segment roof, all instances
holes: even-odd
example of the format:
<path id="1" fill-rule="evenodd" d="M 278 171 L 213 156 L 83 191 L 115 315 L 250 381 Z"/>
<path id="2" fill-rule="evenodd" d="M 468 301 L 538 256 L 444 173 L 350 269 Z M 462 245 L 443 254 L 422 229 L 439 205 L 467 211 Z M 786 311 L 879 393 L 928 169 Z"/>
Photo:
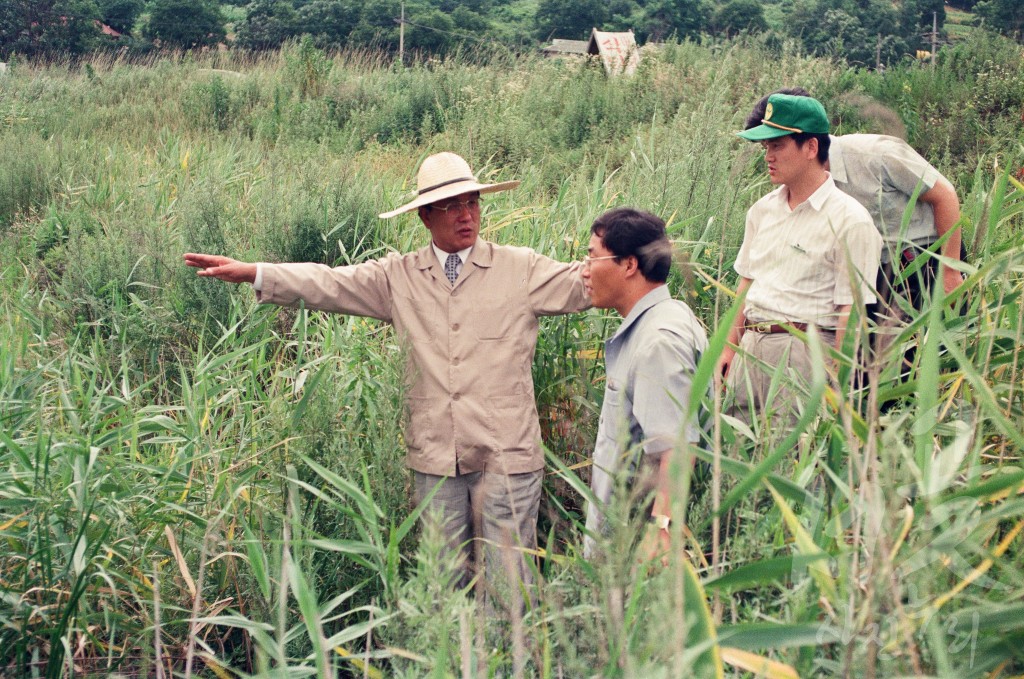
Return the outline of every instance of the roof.
<path id="1" fill-rule="evenodd" d="M 100 29 L 101 33 L 115 38 L 119 38 L 123 35 L 120 32 L 108 25 L 101 22 L 97 20 L 95 23 Z"/>
<path id="2" fill-rule="evenodd" d="M 608 75 L 629 74 L 634 73 L 639 63 L 640 56 L 632 30 L 625 32 L 605 32 L 599 31 L 595 28 L 592 32 L 587 49 L 588 54 L 600 55 L 603 64 Z"/>
<path id="3" fill-rule="evenodd" d="M 589 43 L 588 41 L 582 40 L 553 39 L 551 45 L 543 47 L 541 51 L 546 54 L 567 54 L 586 55 Z"/>

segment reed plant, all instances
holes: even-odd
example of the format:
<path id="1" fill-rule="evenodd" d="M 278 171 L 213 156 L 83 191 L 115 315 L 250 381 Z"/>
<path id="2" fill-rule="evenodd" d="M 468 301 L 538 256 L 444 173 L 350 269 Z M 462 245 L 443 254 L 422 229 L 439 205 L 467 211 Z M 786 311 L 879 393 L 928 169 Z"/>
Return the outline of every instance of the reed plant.
<path id="1" fill-rule="evenodd" d="M 923 134 L 923 115 L 896 84 L 902 74 L 915 99 L 928 85 L 960 98 L 978 82 L 972 59 L 1001 64 L 982 84 L 993 98 L 1018 77 L 1002 43 L 947 57 L 948 72 L 857 73 L 749 38 L 727 43 L 666 45 L 631 79 L 608 79 L 591 64 L 467 52 L 401 69 L 369 52 L 327 54 L 301 43 L 271 55 L 96 56 L 85 70 L 63 63 L 25 63 L 0 83 L 0 240 L 0 673 L 18 676 L 709 676 L 1007 676 L 1022 672 L 1022 512 L 1022 218 L 1020 118 L 987 111 L 994 136 L 970 127 L 972 156 L 953 151 L 940 162 L 958 177 L 969 252 L 965 285 L 949 299 L 938 296 L 898 331 L 892 353 L 861 366 L 822 355 L 806 386 L 805 413 L 788 437 L 728 418 L 710 377 L 735 307 L 732 269 L 747 207 L 767 190 L 755 148 L 733 139 L 748 109 L 765 91 L 797 82 L 833 100 L 850 91 L 875 94 L 904 115 L 911 135 Z M 444 148 L 464 154 L 484 179 L 521 178 L 519 190 L 486 197 L 483 236 L 566 260 L 583 256 L 592 220 L 610 207 L 635 204 L 664 216 L 682 259 L 669 287 L 694 308 L 712 337 L 696 376 L 697 393 L 709 386 L 713 431 L 704 449 L 678 451 L 673 555 L 666 566 L 635 561 L 638 526 L 625 506 L 610 508 L 614 528 L 602 545 L 611 558 L 589 562 L 579 552 L 589 459 L 603 385 L 600 346 L 619 320 L 599 311 L 543 320 L 533 373 L 549 461 L 534 590 L 521 613 L 497 613 L 469 592 L 452 591 L 438 535 L 419 531 L 404 464 L 402 350 L 390 328 L 375 321 L 259 306 L 250 291 L 198 279 L 179 262 L 182 251 L 215 251 L 250 260 L 348 264 L 424 245 L 428 234 L 412 215 L 384 222 L 375 216 L 404 200 L 421 157 Z M 895 366 L 908 346 L 916 349 L 909 380 Z M 855 366 L 869 377 L 864 390 L 853 385 Z"/>

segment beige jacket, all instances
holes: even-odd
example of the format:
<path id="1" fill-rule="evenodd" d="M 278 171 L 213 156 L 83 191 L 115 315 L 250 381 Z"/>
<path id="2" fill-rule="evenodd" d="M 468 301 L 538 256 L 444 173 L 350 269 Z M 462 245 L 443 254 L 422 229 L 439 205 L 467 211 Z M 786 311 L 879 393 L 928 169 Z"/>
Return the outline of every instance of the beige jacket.
<path id="1" fill-rule="evenodd" d="M 538 331 L 538 317 L 581 311 L 589 306 L 578 263 L 560 263 L 526 248 L 501 246 L 478 239 L 453 288 L 429 245 L 415 252 L 336 269 L 316 264 L 264 264 L 260 302 L 294 306 L 303 300 L 307 308 L 372 317 L 392 323 L 408 350 L 406 370 L 407 394 L 405 435 L 410 468 L 424 473 L 449 476 L 483 470 L 512 474 L 540 470 L 544 464 L 532 378 L 532 363 Z"/>

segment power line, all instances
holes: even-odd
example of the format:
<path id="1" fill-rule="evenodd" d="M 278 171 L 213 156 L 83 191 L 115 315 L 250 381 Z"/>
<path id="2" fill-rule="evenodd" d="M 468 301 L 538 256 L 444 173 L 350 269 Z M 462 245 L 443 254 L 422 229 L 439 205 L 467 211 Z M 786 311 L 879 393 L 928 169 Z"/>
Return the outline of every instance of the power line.
<path id="1" fill-rule="evenodd" d="M 465 39 L 474 40 L 481 43 L 491 43 L 494 41 L 488 39 L 465 33 L 458 33 L 430 26 L 420 24 L 407 20 L 403 21 L 397 18 L 393 20 L 399 24 L 404 24 L 440 33 Z"/>

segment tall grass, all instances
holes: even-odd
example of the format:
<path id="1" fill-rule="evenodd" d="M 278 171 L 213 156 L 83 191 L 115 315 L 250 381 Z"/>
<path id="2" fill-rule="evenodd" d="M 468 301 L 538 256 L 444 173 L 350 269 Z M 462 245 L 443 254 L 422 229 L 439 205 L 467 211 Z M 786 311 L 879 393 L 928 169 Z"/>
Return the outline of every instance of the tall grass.
<path id="1" fill-rule="evenodd" d="M 451 590 L 438 535 L 418 534 L 403 461 L 401 349 L 388 327 L 373 321 L 257 307 L 249 291 L 200 280 L 179 264 L 184 250 L 219 251 L 244 259 L 349 263 L 421 246 L 428 235 L 412 216 L 384 222 L 375 215 L 403 201 L 418 158 L 442 148 L 464 153 L 483 178 L 521 178 L 521 188 L 485 200 L 484 237 L 566 259 L 582 256 L 592 219 L 613 205 L 637 205 L 662 214 L 690 266 L 669 281 L 708 326 L 712 340 L 697 377 L 707 384 L 735 303 L 729 290 L 746 207 L 767 190 L 754 148 L 733 139 L 748 109 L 761 94 L 783 84 L 804 84 L 827 100 L 867 90 L 901 112 L 912 135 L 924 135 L 918 97 L 930 86 L 952 98 L 1002 92 L 1021 79 L 1003 42 L 944 57 L 935 75 L 910 68 L 878 77 L 750 43 L 668 45 L 631 79 L 608 80 L 592 65 L 469 54 L 399 70 L 370 53 L 324 54 L 300 44 L 268 57 L 176 55 L 137 64 L 102 56 L 83 72 L 61 64 L 24 64 L 0 84 L 0 145 L 9 160 L 0 174 L 0 541 L 0 673 L 37 676 L 104 675 L 600 676 L 1007 675 L 1021 672 L 1022 392 L 1022 218 L 1024 189 L 1013 174 L 1023 161 L 1019 118 L 988 110 L 990 127 L 964 129 L 972 156 L 952 145 L 939 162 L 958 178 L 972 259 L 955 307 L 938 298 L 900 330 L 893 354 L 865 367 L 871 387 L 862 393 L 850 388 L 851 360 L 835 375 L 820 365 L 807 386 L 807 408 L 796 432 L 781 442 L 715 412 L 715 434 L 692 473 L 681 450 L 675 546 L 667 567 L 635 563 L 632 546 L 641 528 L 618 506 L 604 561 L 582 560 L 579 526 L 603 381 L 595 350 L 619 320 L 600 312 L 544 320 L 533 370 L 549 459 L 535 594 L 522 615 L 494 613 L 482 600 Z M 916 345 L 914 378 L 901 381 L 893 357 Z M 998 63 L 977 90 L 976 61 Z"/>

